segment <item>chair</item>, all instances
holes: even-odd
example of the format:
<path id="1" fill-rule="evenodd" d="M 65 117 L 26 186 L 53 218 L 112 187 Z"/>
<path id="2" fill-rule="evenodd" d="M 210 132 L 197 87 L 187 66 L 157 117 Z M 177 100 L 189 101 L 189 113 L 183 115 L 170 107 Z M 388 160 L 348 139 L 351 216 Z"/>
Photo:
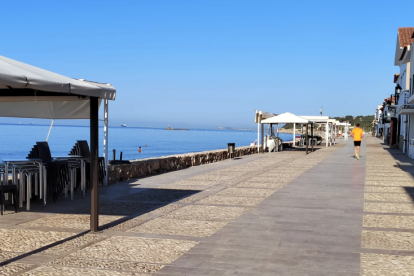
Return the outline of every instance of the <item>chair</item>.
<path id="1" fill-rule="evenodd" d="M 86 176 L 90 176 L 90 151 L 88 143 L 86 140 L 77 140 L 76 144 L 75 145 L 70 152 L 69 155 L 78 155 L 83 157 L 83 159 L 86 163 L 86 170 L 85 174 Z M 105 158 L 99 156 L 98 161 L 98 181 L 100 185 L 103 185 L 103 180 L 106 174 L 105 167 Z M 90 185 L 90 181 L 89 177 L 86 177 L 86 189 L 89 189 Z"/>
<path id="2" fill-rule="evenodd" d="M 12 193 L 13 204 L 14 204 L 16 214 L 18 211 L 18 194 L 17 185 L 8 184 L 6 185 L 0 185 L 0 210 L 1 215 L 3 215 L 4 205 L 5 197 L 4 197 L 6 193 Z"/>
<path id="3" fill-rule="evenodd" d="M 52 162 L 52 157 L 48 143 L 49 142 L 36 142 L 35 150 L 33 152 L 37 154 L 37 158 L 41 159 L 43 164 L 46 168 L 46 171 L 48 195 L 52 196 L 53 200 L 55 201 L 69 183 L 70 179 L 70 174 L 68 166 L 68 162 L 65 160 Z"/>

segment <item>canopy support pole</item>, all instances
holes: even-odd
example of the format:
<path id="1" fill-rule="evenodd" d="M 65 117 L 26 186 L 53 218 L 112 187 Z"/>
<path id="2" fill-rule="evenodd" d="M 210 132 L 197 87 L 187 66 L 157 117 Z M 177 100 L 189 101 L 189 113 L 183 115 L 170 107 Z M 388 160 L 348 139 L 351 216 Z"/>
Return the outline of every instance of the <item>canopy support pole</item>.
<path id="1" fill-rule="evenodd" d="M 293 125 L 293 142 L 292 147 L 294 148 L 295 147 L 296 137 L 295 130 L 296 132 L 295 126 L 295 122 Z"/>
<path id="2" fill-rule="evenodd" d="M 330 133 L 329 131 L 330 139 L 329 140 L 330 142 L 329 146 L 332 146 L 332 141 L 333 129 L 333 125 L 331 125 L 330 128 Z"/>
<path id="3" fill-rule="evenodd" d="M 264 147 L 263 149 L 264 145 L 264 124 L 261 124 L 261 141 L 262 149 L 262 153 L 264 153 Z"/>
<path id="4" fill-rule="evenodd" d="M 348 124 L 347 122 L 344 129 L 346 130 L 344 130 L 345 134 L 344 132 L 345 137 L 344 140 L 348 140 Z"/>
<path id="5" fill-rule="evenodd" d="M 312 139 L 311 137 L 312 142 L 311 147 L 313 153 L 314 151 L 314 143 L 313 145 L 314 139 L 314 134 L 313 130 L 314 126 L 312 122 L 311 125 L 311 135 Z"/>
<path id="6" fill-rule="evenodd" d="M 257 135 L 257 151 L 259 154 L 260 150 L 260 142 L 259 144 L 260 138 L 260 115 L 259 115 L 257 123 L 258 124 Z"/>
<path id="7" fill-rule="evenodd" d="M 48 141 L 54 122 L 54 119 L 52 119 L 52 121 L 47 135 L 46 142 Z"/>
<path id="8" fill-rule="evenodd" d="M 324 125 L 326 126 L 325 129 L 325 133 L 326 147 L 328 147 L 329 133 L 329 124 L 327 123 Z"/>
<path id="9" fill-rule="evenodd" d="M 98 232 L 99 224 L 99 216 L 98 218 L 99 211 L 99 207 L 98 176 L 98 142 L 99 133 L 98 112 L 99 108 L 98 103 L 98 98 L 94 97 L 90 97 L 90 152 L 91 152 L 90 159 L 90 172 L 91 194 L 91 199 L 90 222 L 90 232 Z"/>
<path id="10" fill-rule="evenodd" d="M 306 125 L 306 154 L 308 154 L 308 147 L 309 143 L 308 134 L 308 122 Z"/>
<path id="11" fill-rule="evenodd" d="M 104 101 L 104 150 L 103 155 L 105 163 L 105 171 L 104 186 L 107 186 L 108 184 L 108 164 L 109 160 L 108 155 L 108 107 L 109 101 L 110 100 L 106 99 Z"/>

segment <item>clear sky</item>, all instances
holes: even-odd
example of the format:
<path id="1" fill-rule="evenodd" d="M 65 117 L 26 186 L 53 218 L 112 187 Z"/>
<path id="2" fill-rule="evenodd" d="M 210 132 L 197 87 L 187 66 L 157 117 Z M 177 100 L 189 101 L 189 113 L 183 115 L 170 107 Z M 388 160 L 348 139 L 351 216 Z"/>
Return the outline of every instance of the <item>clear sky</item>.
<path id="1" fill-rule="evenodd" d="M 2 0 L 1 5 L 1 32 L 0 55 L 72 77 L 113 84 L 117 91 L 116 101 L 110 103 L 110 125 L 126 124 L 132 126 L 212 128 L 220 126 L 239 127 L 254 127 L 254 109 L 277 113 L 290 112 L 300 115 L 318 115 L 322 105 L 325 116 L 372 115 L 377 105 L 394 91 L 393 76 L 399 69 L 393 65 L 398 27 L 414 26 L 414 1 L 407 1 L 399 4 L 394 1 L 282 1 L 204 0 L 62 1 L 36 1 Z M 0 122 L 13 121 L 2 118 Z"/>

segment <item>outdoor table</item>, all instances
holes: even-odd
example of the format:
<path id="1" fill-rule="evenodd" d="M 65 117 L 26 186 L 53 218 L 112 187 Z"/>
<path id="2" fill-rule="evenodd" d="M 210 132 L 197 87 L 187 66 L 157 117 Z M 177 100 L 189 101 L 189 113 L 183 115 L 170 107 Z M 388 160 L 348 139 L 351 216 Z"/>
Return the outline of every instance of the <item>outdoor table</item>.
<path id="1" fill-rule="evenodd" d="M 46 181 L 43 181 L 43 176 L 44 168 L 42 164 L 42 159 L 4 159 L 0 161 L 5 165 L 4 176 L 4 181 L 8 181 L 9 166 L 20 166 L 21 170 L 28 166 L 33 165 L 37 165 L 39 170 L 40 194 L 39 196 L 41 200 L 43 197 L 43 202 L 44 206 L 46 205 L 47 189 L 46 185 L 47 185 Z M 23 207 L 23 199 L 22 192 L 24 188 L 23 185 L 23 174 L 20 170 L 20 177 L 19 186 L 14 174 L 14 169 L 12 169 L 12 183 L 17 185 L 20 194 L 19 201 L 19 207 Z M 28 181 L 27 189 L 26 202 L 26 210 L 30 210 L 30 200 L 31 194 L 30 189 L 31 181 Z M 37 189 L 34 190 L 37 192 Z"/>

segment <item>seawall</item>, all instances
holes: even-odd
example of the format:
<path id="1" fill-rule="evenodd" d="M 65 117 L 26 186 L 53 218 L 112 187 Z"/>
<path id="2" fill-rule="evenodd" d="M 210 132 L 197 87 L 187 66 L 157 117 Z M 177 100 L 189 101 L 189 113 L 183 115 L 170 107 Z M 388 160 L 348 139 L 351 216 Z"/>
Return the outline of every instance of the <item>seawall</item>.
<path id="1" fill-rule="evenodd" d="M 229 159 L 229 155 L 227 149 L 217 150 L 200 152 L 154 158 L 138 160 L 130 160 L 130 164 L 120 164 L 108 166 L 108 183 L 116 183 L 122 181 L 128 180 L 170 171 L 173 171 L 199 165 L 207 164 Z M 235 149 L 234 157 L 238 157 L 257 153 L 257 146 L 248 146 L 246 147 L 240 147 Z"/>

